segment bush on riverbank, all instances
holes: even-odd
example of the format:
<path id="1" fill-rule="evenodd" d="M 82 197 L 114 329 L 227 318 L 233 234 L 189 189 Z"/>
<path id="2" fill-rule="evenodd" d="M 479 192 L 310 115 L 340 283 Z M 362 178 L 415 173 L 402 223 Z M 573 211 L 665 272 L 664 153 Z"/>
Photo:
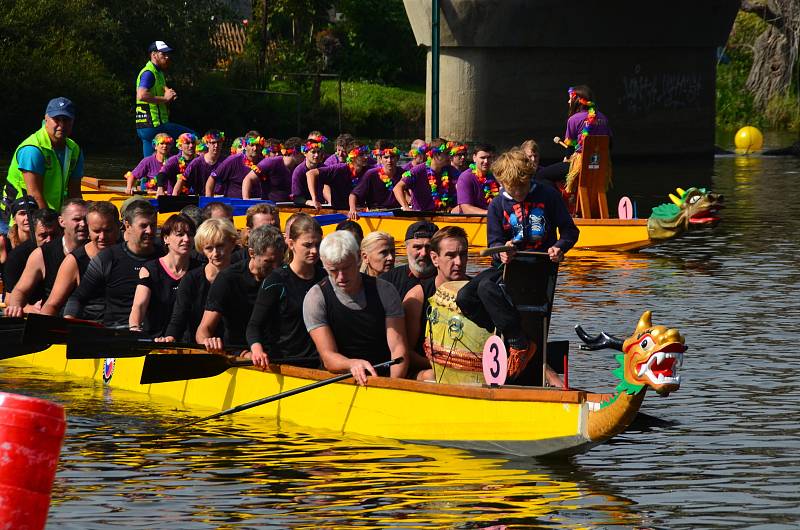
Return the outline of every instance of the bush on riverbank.
<path id="1" fill-rule="evenodd" d="M 717 67 L 717 107 L 716 122 L 719 128 L 735 129 L 745 125 L 752 125 L 769 129 L 800 130 L 800 98 L 797 82 L 794 82 L 788 94 L 771 99 L 764 112 L 758 110 L 745 86 L 753 61 L 753 44 L 758 36 L 766 29 L 767 25 L 757 16 L 739 11 L 722 59 Z"/>

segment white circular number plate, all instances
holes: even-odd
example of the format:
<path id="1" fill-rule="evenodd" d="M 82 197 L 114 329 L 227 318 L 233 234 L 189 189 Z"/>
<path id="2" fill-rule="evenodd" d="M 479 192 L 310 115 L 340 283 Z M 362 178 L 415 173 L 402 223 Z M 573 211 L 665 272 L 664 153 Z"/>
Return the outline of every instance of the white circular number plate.
<path id="1" fill-rule="evenodd" d="M 487 384 L 493 385 L 503 385 L 506 381 L 508 370 L 508 355 L 504 344 L 501 338 L 493 334 L 486 342 L 483 349 L 482 362 L 484 378 Z"/>

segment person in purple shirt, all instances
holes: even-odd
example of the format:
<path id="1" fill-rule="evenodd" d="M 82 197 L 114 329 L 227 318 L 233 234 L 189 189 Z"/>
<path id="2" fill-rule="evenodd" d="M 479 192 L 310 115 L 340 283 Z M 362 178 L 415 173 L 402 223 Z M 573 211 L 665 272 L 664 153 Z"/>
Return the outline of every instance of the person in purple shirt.
<path id="1" fill-rule="evenodd" d="M 251 130 L 244 136 L 245 152 L 230 156 L 222 162 L 216 170 L 212 171 L 206 182 L 205 196 L 213 196 L 217 185 L 221 185 L 221 192 L 224 196 L 234 198 L 242 198 L 242 184 L 246 176 L 252 171 L 260 172 L 257 165 L 263 158 L 262 153 L 265 141 L 258 131 Z"/>
<path id="2" fill-rule="evenodd" d="M 287 202 L 290 196 L 292 172 L 304 158 L 300 149 L 302 141 L 299 137 L 291 137 L 285 142 L 281 151 L 281 156 L 265 158 L 257 164 L 257 168 L 247 174 L 243 182 L 242 195 L 244 199 L 259 198 L 276 202 Z"/>
<path id="3" fill-rule="evenodd" d="M 414 167 L 425 162 L 427 157 L 429 147 L 423 139 L 415 139 L 412 143 L 408 155 L 412 159 L 401 167 L 403 172 L 411 170 Z"/>
<path id="4" fill-rule="evenodd" d="M 198 152 L 202 153 L 189 163 L 181 178 L 179 173 L 175 186 L 171 193 L 176 196 L 182 194 L 197 195 L 205 195 L 206 182 L 210 174 L 217 169 L 224 158 L 220 156 L 224 139 L 224 133 L 213 129 L 206 132 L 197 145 Z"/>
<path id="5" fill-rule="evenodd" d="M 331 193 L 331 204 L 334 209 L 341 210 L 349 210 L 349 194 L 367 170 L 367 161 L 368 147 L 352 143 L 347 149 L 346 163 L 313 169 L 307 172 L 307 183 L 311 196 L 311 203 L 314 208 L 319 210 L 321 206 L 317 192 L 319 182 L 330 187 Z"/>
<path id="6" fill-rule="evenodd" d="M 473 163 L 469 165 L 469 169 L 461 173 L 456 184 L 458 206 L 453 208 L 452 213 L 479 214 L 486 215 L 490 201 L 499 193 L 499 186 L 491 171 L 491 165 L 494 157 L 495 147 L 489 144 L 476 144 L 473 156 Z"/>
<path id="7" fill-rule="evenodd" d="M 156 195 L 160 196 L 165 194 L 165 186 L 167 194 L 171 195 L 178 179 L 182 179 L 189 163 L 197 156 L 195 149 L 197 139 L 195 135 L 191 133 L 183 133 L 178 138 L 176 143 L 179 150 L 178 154 L 168 158 L 157 178 L 157 186 Z"/>
<path id="8" fill-rule="evenodd" d="M 276 138 L 267 138 L 265 141 L 265 146 L 261 154 L 266 158 L 270 158 L 277 157 L 281 156 L 281 151 L 283 148 L 283 144 L 281 140 Z"/>
<path id="9" fill-rule="evenodd" d="M 358 220 L 357 205 L 362 204 L 366 205 L 367 209 L 388 209 L 401 207 L 394 196 L 393 189 L 394 185 L 400 180 L 402 173 L 398 165 L 400 151 L 391 141 L 381 139 L 377 143 L 373 153 L 379 161 L 379 166 L 369 169 L 359 181 L 350 194 L 349 199 L 349 217 L 353 220 Z"/>
<path id="10" fill-rule="evenodd" d="M 163 166 L 167 159 L 174 139 L 165 133 L 157 133 L 153 139 L 153 144 L 155 151 L 153 154 L 142 159 L 132 171 L 128 171 L 125 175 L 126 183 L 126 193 L 132 196 L 134 188 L 149 192 L 155 192 L 157 185 L 157 176 L 162 170 Z"/>
<path id="11" fill-rule="evenodd" d="M 467 161 L 468 153 L 468 145 L 457 143 L 451 150 L 451 165 L 462 173 L 469 168 L 469 162 Z"/>
<path id="12" fill-rule="evenodd" d="M 309 136 L 305 144 L 301 148 L 305 159 L 293 170 L 292 177 L 291 198 L 296 204 L 301 205 L 313 206 L 308 188 L 306 175 L 308 171 L 320 167 L 323 163 L 325 157 L 324 144 L 328 139 L 318 131 L 312 131 Z M 330 200 L 330 188 L 326 189 L 320 180 L 318 180 L 316 197 L 323 197 L 327 204 Z"/>
<path id="13" fill-rule="evenodd" d="M 337 164 L 346 163 L 347 147 L 355 141 L 354 137 L 348 133 L 342 133 L 336 138 L 335 145 L 335 152 L 326 159 L 325 158 L 324 166 L 332 166 Z"/>
<path id="14" fill-rule="evenodd" d="M 567 145 L 574 146 L 574 152 L 581 152 L 583 143 L 583 136 L 588 135 L 606 135 L 611 137 L 612 133 L 606 116 L 596 110 L 592 91 L 588 86 L 579 85 L 568 90 L 569 98 L 568 102 L 569 108 L 569 113 L 564 140 Z"/>
<path id="15" fill-rule="evenodd" d="M 416 166 L 403 174 L 401 179 L 394 187 L 394 194 L 398 202 L 404 210 L 431 211 L 448 211 L 457 203 L 456 196 L 455 181 L 458 176 L 458 172 L 450 163 L 450 150 L 455 145 L 440 138 L 436 138 L 431 143 L 429 151 L 430 156 L 427 162 Z M 411 192 L 412 202 L 409 206 L 406 196 L 407 191 Z"/>

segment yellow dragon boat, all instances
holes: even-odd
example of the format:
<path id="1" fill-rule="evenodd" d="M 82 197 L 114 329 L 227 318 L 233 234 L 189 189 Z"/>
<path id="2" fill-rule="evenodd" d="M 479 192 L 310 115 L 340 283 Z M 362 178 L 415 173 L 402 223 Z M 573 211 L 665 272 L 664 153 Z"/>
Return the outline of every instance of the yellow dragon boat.
<path id="1" fill-rule="evenodd" d="M 341 435 L 363 435 L 508 455 L 537 456 L 581 452 L 625 430 L 637 414 L 648 387 L 665 396 L 680 387 L 679 369 L 685 349 L 684 340 L 678 330 L 652 325 L 650 311 L 644 313 L 632 335 L 625 342 L 603 333 L 594 339 L 582 334 L 590 349 L 609 347 L 621 350 L 617 374 L 621 381 L 612 395 L 575 389 L 535 388 L 515 386 L 458 385 L 372 377 L 365 388 L 348 381 L 343 381 L 242 412 L 264 416 L 309 427 L 333 431 Z M 196 412 L 217 411 L 322 380 L 332 376 L 328 372 L 285 365 L 273 365 L 266 372 L 250 367 L 232 368 L 214 377 L 150 384 L 139 383 L 146 357 L 91 359 L 66 359 L 64 345 L 54 345 L 43 351 L 4 361 L 8 363 L 25 363 L 61 373 L 102 381 L 106 386 L 144 393 Z"/>
<path id="2" fill-rule="evenodd" d="M 716 214 L 721 205 L 721 196 L 703 188 L 677 189 L 677 194 L 670 195 L 672 202 L 656 207 L 649 219 L 594 219 L 574 218 L 575 223 L 581 232 L 575 248 L 596 251 L 636 251 L 676 237 L 693 228 L 715 225 L 719 220 Z M 487 246 L 486 217 L 482 215 L 445 214 L 396 211 L 392 212 L 367 212 L 358 221 L 366 234 L 378 230 L 388 232 L 398 241 L 403 241 L 409 225 L 420 220 L 429 220 L 441 226 L 452 225 L 465 229 L 472 247 L 483 247 Z M 119 206 L 126 198 L 124 180 L 107 180 L 84 177 L 82 184 L 83 197 L 87 200 L 109 200 Z M 299 211 L 316 214 L 348 213 L 324 208 L 318 212 L 312 209 L 280 204 L 279 208 L 282 223 L 293 213 Z M 260 201 L 232 200 L 221 197 L 214 200 L 227 201 L 242 208 Z M 244 215 L 234 215 L 237 228 L 244 228 Z M 170 213 L 160 213 L 159 221 L 163 222 Z M 325 233 L 333 230 L 334 226 L 328 226 Z M 150 199 L 155 196 L 143 196 Z"/>

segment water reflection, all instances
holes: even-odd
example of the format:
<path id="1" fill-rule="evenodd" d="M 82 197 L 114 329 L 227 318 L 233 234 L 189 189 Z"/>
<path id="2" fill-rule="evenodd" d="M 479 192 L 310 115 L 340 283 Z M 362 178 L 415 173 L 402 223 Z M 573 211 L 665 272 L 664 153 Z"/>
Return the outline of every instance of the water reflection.
<path id="1" fill-rule="evenodd" d="M 57 527 L 94 528 L 108 523 L 126 527 L 156 525 L 161 528 L 318 526 L 322 527 L 372 526 L 480 528 L 495 525 L 543 525 L 561 528 L 601 528 L 606 525 L 640 525 L 641 519 L 631 508 L 634 503 L 597 480 L 588 481 L 568 462 L 553 463 L 483 457 L 455 450 L 406 444 L 374 438 L 342 437 L 266 420 L 233 418 L 179 435 L 161 436 L 164 427 L 174 423 L 174 412 L 162 403 L 140 395 L 76 381 L 55 381 L 45 373 L 13 366 L 3 368 L 0 377 L 8 385 L 20 384 L 23 375 L 27 393 L 59 399 L 69 411 L 69 432 L 54 490 L 50 524 Z"/>

